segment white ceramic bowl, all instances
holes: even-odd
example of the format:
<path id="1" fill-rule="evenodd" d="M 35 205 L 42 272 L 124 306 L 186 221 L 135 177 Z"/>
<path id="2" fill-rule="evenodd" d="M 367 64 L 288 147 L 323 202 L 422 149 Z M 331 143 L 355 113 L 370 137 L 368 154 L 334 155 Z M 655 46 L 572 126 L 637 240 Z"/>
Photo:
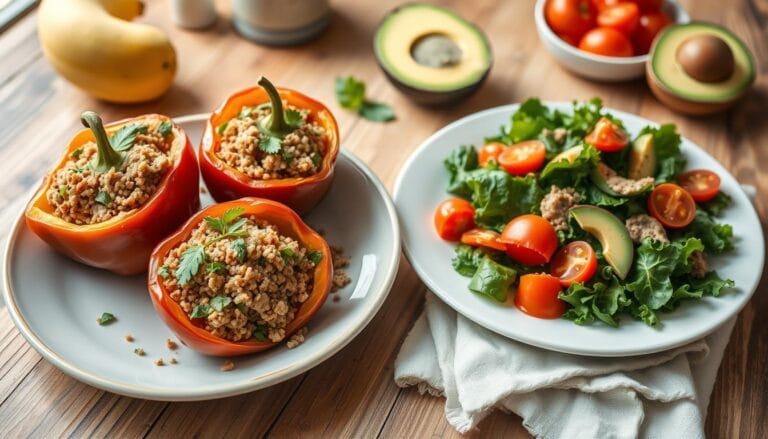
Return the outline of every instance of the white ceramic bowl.
<path id="1" fill-rule="evenodd" d="M 553 32 L 547 23 L 544 14 L 544 8 L 547 0 L 537 0 L 534 12 L 535 21 L 539 38 L 550 53 L 563 67 L 578 75 L 591 79 L 610 82 L 623 81 L 642 77 L 645 72 L 645 65 L 648 59 L 648 54 L 630 57 L 610 57 L 592 54 L 581 50 L 565 42 Z M 672 0 L 665 0 L 662 7 L 664 12 L 678 24 L 688 23 L 690 18 L 686 11 L 676 2 Z"/>

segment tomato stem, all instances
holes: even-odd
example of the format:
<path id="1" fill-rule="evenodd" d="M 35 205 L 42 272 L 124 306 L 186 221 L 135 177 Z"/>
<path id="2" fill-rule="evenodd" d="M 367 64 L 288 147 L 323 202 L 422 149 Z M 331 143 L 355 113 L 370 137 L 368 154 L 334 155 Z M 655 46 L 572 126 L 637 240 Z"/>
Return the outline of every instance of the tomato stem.
<path id="1" fill-rule="evenodd" d="M 260 129 L 267 132 L 271 136 L 282 138 L 291 132 L 292 128 L 286 123 L 284 110 L 281 98 L 277 89 L 267 78 L 262 76 L 259 80 L 258 83 L 267 93 L 271 102 L 272 111 L 270 115 L 263 118 L 260 122 Z"/>
<path id="2" fill-rule="evenodd" d="M 96 159 L 91 163 L 91 167 L 98 172 L 106 172 L 113 167 L 118 168 L 122 162 L 123 158 L 121 154 L 113 149 L 108 137 L 101 118 L 98 114 L 92 111 L 86 111 L 81 114 L 81 121 L 83 125 L 91 130 L 95 138 L 98 150 Z"/>

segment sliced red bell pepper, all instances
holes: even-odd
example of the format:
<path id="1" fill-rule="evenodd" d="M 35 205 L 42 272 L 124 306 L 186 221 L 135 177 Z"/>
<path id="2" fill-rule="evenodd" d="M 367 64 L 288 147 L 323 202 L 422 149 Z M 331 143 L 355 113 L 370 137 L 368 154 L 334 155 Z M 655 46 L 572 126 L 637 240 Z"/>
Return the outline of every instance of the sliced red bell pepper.
<path id="1" fill-rule="evenodd" d="M 199 154 L 201 173 L 208 189 L 214 199 L 218 201 L 224 201 L 246 197 L 260 197 L 282 202 L 302 214 L 306 213 L 319 202 L 330 186 L 333 176 L 335 163 L 339 150 L 339 135 L 337 123 L 330 111 L 322 104 L 294 90 L 273 86 L 263 77 L 259 82 L 263 86 L 250 88 L 234 93 L 212 114 L 207 123 L 200 145 Z M 277 95 L 285 102 L 300 109 L 309 110 L 308 121 L 319 123 L 325 130 L 327 137 L 319 171 L 310 177 L 262 180 L 252 178 L 225 163 L 218 155 L 221 138 L 216 128 L 237 117 L 244 106 L 255 106 L 271 102 L 274 108 L 283 108 Z M 274 96 L 270 97 L 270 89 Z"/>
<path id="2" fill-rule="evenodd" d="M 53 181 L 56 172 L 66 164 L 72 152 L 88 142 L 97 141 L 94 132 L 88 129 L 82 130 L 71 140 L 62 159 L 44 179 L 41 186 L 28 205 L 25 214 L 27 226 L 43 240 L 60 252 L 81 263 L 125 275 L 136 274 L 146 271 L 149 258 L 154 246 L 199 209 L 199 173 L 193 147 L 182 129 L 173 123 L 172 128 L 173 138 L 171 150 L 174 162 L 161 181 L 154 195 L 141 207 L 103 222 L 89 225 L 78 225 L 67 222 L 54 214 L 54 208 L 47 199 L 46 194 Z M 109 168 L 116 153 L 106 139 L 106 134 L 115 132 L 125 125 L 139 123 L 158 123 L 162 121 L 173 122 L 166 116 L 151 114 L 108 124 L 99 136 L 102 142 L 96 166 Z M 97 118 L 96 123 L 101 127 L 101 121 L 95 113 L 90 113 Z"/>
<path id="3" fill-rule="evenodd" d="M 248 354 L 265 350 L 280 344 L 267 341 L 252 341 L 234 342 L 216 336 L 195 324 L 176 301 L 172 299 L 159 276 L 158 271 L 169 252 L 180 244 L 188 239 L 192 232 L 205 217 L 221 217 L 229 208 L 244 208 L 244 216 L 253 215 L 275 226 L 279 232 L 296 240 L 306 248 L 321 252 L 323 256 L 316 266 L 313 281 L 313 287 L 308 299 L 301 304 L 294 318 L 285 329 L 285 339 L 306 325 L 317 312 L 325 301 L 330 290 L 333 272 L 332 265 L 332 257 L 329 246 L 321 236 L 306 225 L 296 213 L 285 205 L 270 200 L 255 198 L 244 198 L 239 200 L 217 204 L 204 209 L 192 217 L 175 233 L 159 244 L 152 254 L 149 265 L 148 286 L 150 295 L 157 313 L 184 344 L 197 351 L 208 355 L 219 356 L 231 356 Z"/>

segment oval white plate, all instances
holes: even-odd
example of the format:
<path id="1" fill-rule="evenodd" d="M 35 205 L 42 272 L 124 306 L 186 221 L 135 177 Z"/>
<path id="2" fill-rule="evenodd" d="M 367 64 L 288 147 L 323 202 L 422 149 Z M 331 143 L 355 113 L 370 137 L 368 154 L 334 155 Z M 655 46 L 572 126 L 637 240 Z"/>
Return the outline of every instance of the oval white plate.
<path id="1" fill-rule="evenodd" d="M 165 340 L 174 336 L 155 313 L 146 288 L 146 275 L 123 277 L 87 267 L 57 254 L 27 229 L 21 215 L 12 229 L 5 252 L 3 298 L 17 327 L 32 346 L 62 371 L 88 384 L 113 392 L 134 397 L 173 401 L 211 399 L 245 393 L 281 382 L 308 370 L 336 353 L 356 336 L 375 315 L 388 294 L 397 272 L 400 254 L 399 228 L 394 207 L 380 181 L 362 161 L 342 149 L 336 167 L 335 179 L 327 196 L 305 219 L 313 228 L 325 231 L 329 243 L 343 247 L 351 262 L 348 272 L 354 281 L 340 292 L 342 301 L 328 300 L 309 324 L 309 334 L 304 344 L 291 350 L 281 346 L 261 354 L 234 358 L 236 369 L 225 373 L 219 370 L 224 359 L 202 356 L 180 344 L 176 355 L 165 346 Z M 207 114 L 176 118 L 194 144 L 198 144 Z M 103 312 L 111 312 L 119 319 L 111 325 L 99 326 L 95 321 Z M 154 366 L 153 361 L 161 357 L 166 361 L 175 356 L 178 360 L 178 365 Z M 137 346 L 146 350 L 146 356 L 140 357 L 132 353 Z M 133 344 L 124 340 L 126 333 L 135 337 Z M 203 205 L 213 203 L 208 195 L 203 195 Z"/>
<path id="2" fill-rule="evenodd" d="M 753 293 L 761 276 L 765 252 L 760 223 L 754 208 L 730 173 L 713 158 L 687 139 L 683 139 L 682 149 L 688 160 L 688 168 L 708 168 L 721 175 L 723 190 L 733 197 L 734 204 L 720 220 L 733 225 L 737 241 L 737 250 L 710 262 L 721 276 L 735 280 L 737 287 L 718 298 L 707 297 L 703 300 L 685 303 L 673 313 L 661 313 L 662 323 L 658 328 L 651 328 L 627 316 L 622 318 L 620 327 L 616 329 L 597 323 L 591 326 L 579 326 L 567 320 L 546 320 L 529 317 L 511 306 L 494 303 L 470 292 L 467 287 L 469 279 L 456 273 L 451 265 L 455 245 L 441 240 L 434 231 L 433 212 L 439 203 L 450 196 L 446 191 L 449 176 L 442 162 L 458 145 L 481 145 L 484 137 L 496 134 L 500 126 L 508 124 L 511 114 L 518 108 L 516 104 L 490 109 L 465 117 L 441 129 L 423 143 L 410 157 L 401 171 L 395 186 L 394 197 L 403 230 L 403 241 L 406 254 L 417 273 L 432 291 L 461 314 L 487 328 L 512 339 L 554 351 L 594 356 L 626 356 L 652 353 L 685 344 L 708 334 L 737 313 L 747 302 Z M 628 130 L 633 134 L 652 122 L 634 115 L 609 109 L 611 113 L 623 120 Z M 569 112 L 572 104 L 548 103 L 553 108 Z"/>

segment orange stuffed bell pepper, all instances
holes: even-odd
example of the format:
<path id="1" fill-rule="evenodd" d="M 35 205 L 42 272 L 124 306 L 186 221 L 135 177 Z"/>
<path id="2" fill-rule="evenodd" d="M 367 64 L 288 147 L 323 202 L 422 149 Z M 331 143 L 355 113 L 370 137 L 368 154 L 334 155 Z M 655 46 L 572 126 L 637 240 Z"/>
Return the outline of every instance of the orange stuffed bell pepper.
<path id="1" fill-rule="evenodd" d="M 44 179 L 42 185 L 30 202 L 25 213 L 27 226 L 43 240 L 60 252 L 81 263 L 125 275 L 145 272 L 151 251 L 160 241 L 200 208 L 198 167 L 193 148 L 185 133 L 166 116 L 146 115 L 109 124 L 105 127 L 97 113 L 85 112 L 82 117 L 83 124 L 89 128 L 78 133 L 71 141 L 62 159 Z"/>
<path id="2" fill-rule="evenodd" d="M 200 211 L 176 232 L 156 247 L 150 260 L 148 279 L 148 289 L 156 311 L 184 344 L 201 353 L 217 356 L 243 355 L 268 349 L 284 341 L 303 328 L 325 301 L 332 284 L 332 259 L 329 247 L 323 238 L 305 224 L 295 212 L 281 203 L 259 198 L 245 198 L 211 206 Z"/>
<path id="3" fill-rule="evenodd" d="M 213 198 L 222 201 L 246 197 L 260 197 L 282 202 L 303 215 L 319 202 L 330 186 L 339 149 L 339 136 L 336 120 L 324 105 L 296 91 L 274 87 L 265 77 L 258 81 L 260 86 L 240 91 L 230 96 L 210 117 L 201 142 L 199 154 L 202 176 Z"/>

